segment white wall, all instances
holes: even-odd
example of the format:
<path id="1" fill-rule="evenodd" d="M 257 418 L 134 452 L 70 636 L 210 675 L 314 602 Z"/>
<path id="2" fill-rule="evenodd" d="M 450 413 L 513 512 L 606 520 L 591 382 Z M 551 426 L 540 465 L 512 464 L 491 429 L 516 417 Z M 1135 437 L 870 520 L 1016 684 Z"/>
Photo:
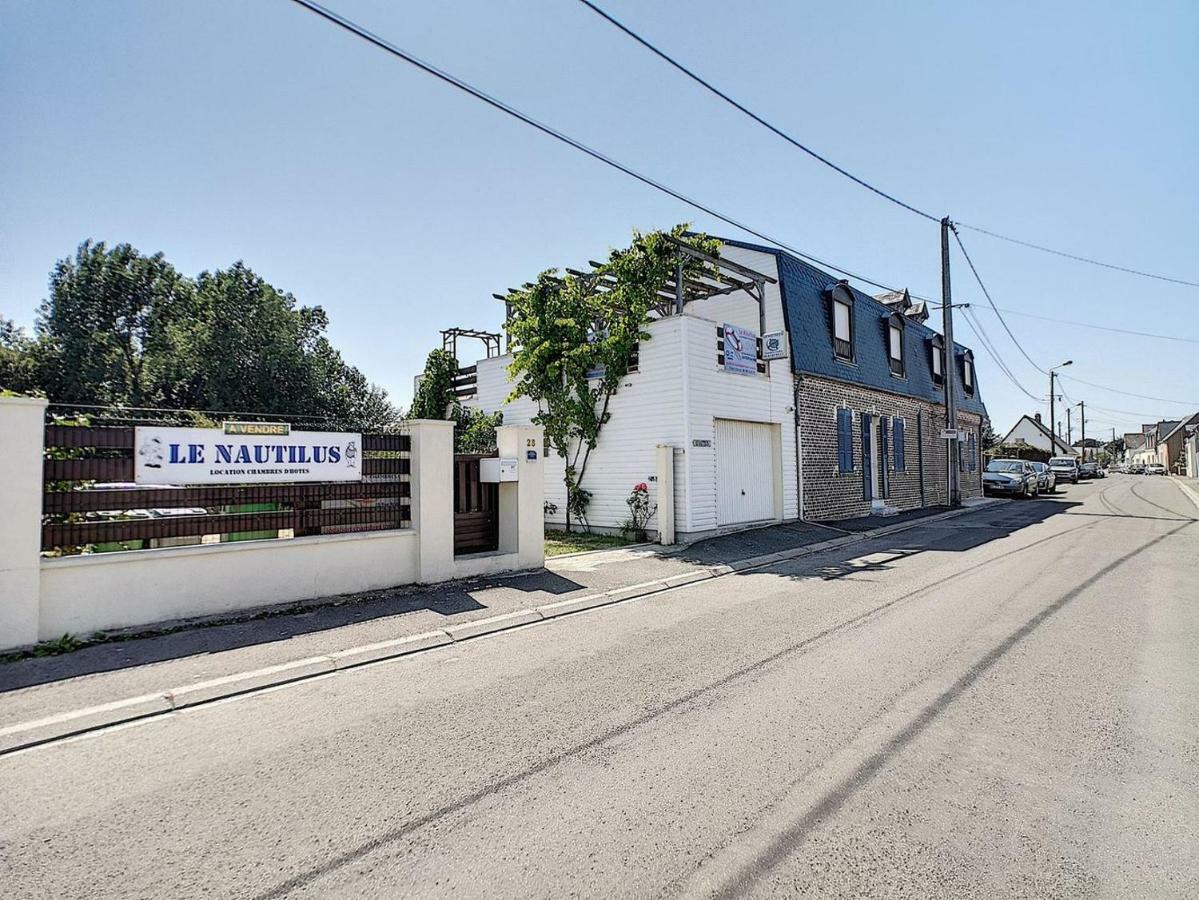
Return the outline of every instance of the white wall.
<path id="1" fill-rule="evenodd" d="M 454 557 L 452 422 L 413 420 L 406 424 L 411 438 L 411 529 L 177 547 L 41 559 L 40 554 L 44 401 L 0 399 L 0 454 L 8 463 L 0 472 L 0 497 L 5 501 L 0 527 L 0 650 L 61 636 L 132 627 L 414 583 L 425 583 L 539 567 L 543 564 L 541 460 L 527 458 L 526 445 L 542 443 L 539 426 L 501 427 L 497 434 L 501 452 L 521 459 L 519 483 L 501 485 L 498 553 Z"/>
<path id="2" fill-rule="evenodd" d="M 788 359 L 768 362 L 768 373 L 751 376 L 726 372 L 718 365 L 716 350 L 716 322 L 685 315 L 681 320 L 686 323 L 687 365 L 686 375 L 690 392 L 684 451 L 688 461 L 683 476 L 690 502 L 678 521 L 678 531 L 685 533 L 701 532 L 717 528 L 715 420 L 719 418 L 774 423 L 780 425 L 781 519 L 798 518 L 793 380 Z M 695 440 L 712 442 L 708 447 L 693 447 Z M 742 324 L 730 319 L 721 319 L 732 324 Z"/>
<path id="3" fill-rule="evenodd" d="M 305 537 L 292 540 L 232 543 L 97 554 L 44 560 L 41 571 L 41 609 L 38 639 L 49 640 L 66 633 L 81 634 L 184 618 L 226 613 L 238 610 L 417 582 L 419 578 L 418 537 L 413 530 Z"/>

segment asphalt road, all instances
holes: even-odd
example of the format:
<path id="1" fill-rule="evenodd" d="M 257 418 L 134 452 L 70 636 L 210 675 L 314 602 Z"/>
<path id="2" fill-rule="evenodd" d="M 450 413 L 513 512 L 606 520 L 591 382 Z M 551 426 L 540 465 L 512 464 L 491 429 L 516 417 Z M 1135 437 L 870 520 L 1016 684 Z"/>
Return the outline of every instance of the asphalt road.
<path id="1" fill-rule="evenodd" d="M 411 657 L 0 757 L 0 882 L 4 897 L 648 896 L 1195 897 L 1199 891 L 1199 509 L 1169 479 L 1117 476 L 1035 501 L 1020 501 L 764 571 L 729 577 Z"/>

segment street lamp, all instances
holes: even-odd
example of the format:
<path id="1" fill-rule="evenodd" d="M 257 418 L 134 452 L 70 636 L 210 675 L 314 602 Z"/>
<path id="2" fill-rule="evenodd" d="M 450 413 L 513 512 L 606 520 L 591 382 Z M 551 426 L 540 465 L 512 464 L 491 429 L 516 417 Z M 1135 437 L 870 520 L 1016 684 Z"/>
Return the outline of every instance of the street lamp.
<path id="1" fill-rule="evenodd" d="M 1055 422 L 1055 384 L 1054 382 L 1056 370 L 1062 368 L 1072 365 L 1072 360 L 1068 360 L 1054 367 L 1049 370 L 1050 380 L 1050 391 L 1049 395 L 1050 413 L 1050 429 L 1051 433 L 1056 439 Z M 1056 448 L 1053 441 L 1051 441 L 1051 455 L 1055 455 L 1054 452 Z"/>

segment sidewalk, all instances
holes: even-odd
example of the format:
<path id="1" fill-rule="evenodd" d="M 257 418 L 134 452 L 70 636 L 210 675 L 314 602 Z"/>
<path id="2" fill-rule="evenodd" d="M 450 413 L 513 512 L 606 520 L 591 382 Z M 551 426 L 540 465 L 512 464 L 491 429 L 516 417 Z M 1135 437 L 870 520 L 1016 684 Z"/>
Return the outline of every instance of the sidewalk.
<path id="1" fill-rule="evenodd" d="M 900 529 L 929 519 L 968 513 L 933 509 L 923 516 L 874 520 L 878 528 L 853 534 L 833 527 L 790 523 L 720 536 L 677 549 L 644 547 L 592 552 L 549 559 L 544 570 L 488 579 L 424 587 L 411 587 L 333 598 L 262 612 L 249 620 L 177 623 L 171 632 L 111 641 L 65 654 L 0 664 L 0 751 L 274 684 L 468 638 L 566 613 L 619 601 L 862 540 L 881 532 Z"/>

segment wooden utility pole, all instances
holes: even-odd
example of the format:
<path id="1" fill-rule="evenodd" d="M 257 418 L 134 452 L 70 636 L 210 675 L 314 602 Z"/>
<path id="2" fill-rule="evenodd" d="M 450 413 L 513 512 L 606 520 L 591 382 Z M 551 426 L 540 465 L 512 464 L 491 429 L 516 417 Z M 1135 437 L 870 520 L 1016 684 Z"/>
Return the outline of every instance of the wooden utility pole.
<path id="1" fill-rule="evenodd" d="M 945 346 L 944 383 L 945 391 L 946 429 L 956 430 L 957 425 L 956 392 L 955 382 L 956 372 L 956 355 L 953 337 L 949 245 L 950 219 L 946 217 L 941 220 L 941 242 L 943 329 Z M 960 495 L 958 457 L 958 441 L 955 437 L 946 439 L 947 479 L 947 499 L 951 507 L 960 505 Z"/>
<path id="2" fill-rule="evenodd" d="M 1086 432 L 1085 427 L 1085 401 L 1079 401 L 1081 430 L 1081 441 L 1083 449 L 1083 459 L 1087 460 Z"/>

